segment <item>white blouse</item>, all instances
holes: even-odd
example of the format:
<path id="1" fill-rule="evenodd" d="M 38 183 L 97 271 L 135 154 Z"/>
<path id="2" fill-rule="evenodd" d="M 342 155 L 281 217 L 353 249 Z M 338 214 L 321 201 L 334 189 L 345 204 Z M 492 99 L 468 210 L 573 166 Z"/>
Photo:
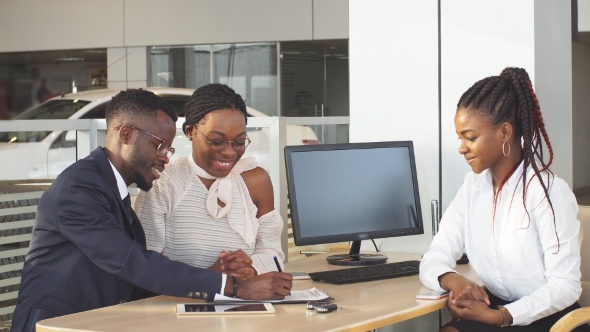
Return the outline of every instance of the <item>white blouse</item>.
<path id="1" fill-rule="evenodd" d="M 464 183 L 443 216 L 439 232 L 434 238 L 428 251 L 423 257 L 420 267 L 420 278 L 424 285 L 432 289 L 442 290 L 437 279 L 440 275 L 453 271 L 457 259 L 462 255 L 464 248 L 469 258 L 471 266 L 492 293 L 513 303 L 505 306 L 513 317 L 513 325 L 525 325 L 564 309 L 577 301 L 581 293 L 580 276 L 579 223 L 577 219 L 578 206 L 575 197 L 565 182 L 556 176 L 548 179 L 548 173 L 542 173 L 545 184 L 550 183 L 549 192 L 555 215 L 555 222 L 548 202 L 545 197 L 542 187 L 530 168 L 527 172 L 527 181 L 526 212 L 523 205 L 522 174 L 522 163 L 506 183 L 500 192 L 494 214 L 492 176 L 487 170 L 480 174 L 470 173 L 466 175 Z"/>
<path id="2" fill-rule="evenodd" d="M 284 222 L 278 212 L 274 210 L 257 219 L 258 210 L 252 199 L 240 173 L 256 168 L 258 164 L 253 156 L 239 160 L 226 178 L 215 178 L 196 165 L 192 158 L 179 158 L 170 163 L 149 192 L 140 192 L 134 207 L 146 233 L 147 248 L 161 253 L 174 260 L 181 261 L 196 267 L 208 268 L 217 260 L 221 251 L 243 250 L 253 261 L 253 266 L 259 274 L 278 270 L 272 256 L 277 256 L 282 263 L 284 256 L 281 247 L 281 234 Z M 208 190 L 198 177 L 216 179 Z M 218 205 L 218 199 L 226 204 L 223 208 Z"/>

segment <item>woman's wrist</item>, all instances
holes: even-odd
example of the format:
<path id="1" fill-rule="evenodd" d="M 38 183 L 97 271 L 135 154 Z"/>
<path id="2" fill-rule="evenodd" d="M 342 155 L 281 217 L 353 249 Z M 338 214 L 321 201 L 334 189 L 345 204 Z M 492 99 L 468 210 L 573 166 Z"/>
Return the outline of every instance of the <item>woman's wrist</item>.
<path id="1" fill-rule="evenodd" d="M 454 272 L 448 272 L 439 276 L 438 279 L 440 287 L 446 290 L 451 290 L 452 288 L 452 284 L 454 279 L 459 276 L 461 276 Z"/>
<path id="2" fill-rule="evenodd" d="M 490 325 L 501 326 L 503 325 L 504 319 L 502 312 L 498 309 L 490 309 L 493 314 L 493 319 L 491 323 L 490 321 Z"/>
<path id="3" fill-rule="evenodd" d="M 499 311 L 501 315 L 501 320 L 500 324 L 495 324 L 501 327 L 506 327 L 511 325 L 512 323 L 512 317 L 508 310 L 502 305 L 500 305 L 496 307 L 497 309 L 497 311 Z"/>

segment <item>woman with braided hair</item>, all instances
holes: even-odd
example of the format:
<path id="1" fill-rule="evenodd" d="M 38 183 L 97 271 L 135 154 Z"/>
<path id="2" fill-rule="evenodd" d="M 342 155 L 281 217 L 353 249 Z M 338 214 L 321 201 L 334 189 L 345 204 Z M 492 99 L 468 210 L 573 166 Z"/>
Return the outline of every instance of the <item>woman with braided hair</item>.
<path id="1" fill-rule="evenodd" d="M 171 162 L 149 192 L 140 192 L 135 205 L 135 209 L 144 226 L 148 248 L 162 253 L 170 258 L 195 266 L 214 270 L 244 278 L 277 270 L 273 257 L 277 256 L 282 263 L 284 256 L 281 247 L 281 234 L 283 227 L 283 220 L 275 209 L 272 184 L 268 173 L 258 166 L 255 157 L 241 158 L 250 142 L 246 129 L 247 115 L 246 106 L 240 95 L 226 85 L 210 84 L 196 90 L 186 104 L 186 121 L 183 126 L 186 135 L 192 143 L 192 155 L 186 158 L 180 158 Z"/>
<path id="2" fill-rule="evenodd" d="M 580 253 L 578 239 L 579 223 L 576 218 L 578 209 L 576 199 L 566 183 L 549 170 L 553 157 L 553 152 L 544 124 L 538 101 L 526 70 L 518 68 L 507 68 L 498 76 L 488 77 L 477 82 L 462 95 L 457 106 L 454 123 L 460 141 L 459 152 L 472 169 L 442 218 L 439 231 L 421 262 L 419 279 L 429 288 L 450 291 L 448 310 L 454 319 L 440 331 L 498 331 L 503 329 L 518 331 L 548 331 L 555 322 L 568 312 L 580 307 L 576 302 L 581 293 Z M 484 283 L 484 288 L 455 272 L 452 268 L 465 249 L 471 265 Z M 590 330 L 587 325 L 582 325 L 580 331 Z M 543 153 L 544 146 L 548 152 L 548 159 Z"/>

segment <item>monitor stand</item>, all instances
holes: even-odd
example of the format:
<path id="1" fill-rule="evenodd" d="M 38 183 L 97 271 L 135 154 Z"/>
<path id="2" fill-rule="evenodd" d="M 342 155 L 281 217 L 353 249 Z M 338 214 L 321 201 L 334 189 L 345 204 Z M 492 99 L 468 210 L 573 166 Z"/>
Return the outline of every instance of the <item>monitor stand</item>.
<path id="1" fill-rule="evenodd" d="M 373 265 L 382 264 L 386 262 L 388 258 L 387 256 L 379 254 L 360 254 L 361 240 L 357 241 L 353 241 L 349 254 L 333 255 L 326 258 L 329 264 L 338 265 L 358 266 L 367 265 Z"/>

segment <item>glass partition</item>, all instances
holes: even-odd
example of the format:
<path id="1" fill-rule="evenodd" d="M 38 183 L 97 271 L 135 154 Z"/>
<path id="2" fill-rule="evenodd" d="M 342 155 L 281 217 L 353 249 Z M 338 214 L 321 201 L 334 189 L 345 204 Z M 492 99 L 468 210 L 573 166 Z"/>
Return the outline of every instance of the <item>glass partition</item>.
<path id="1" fill-rule="evenodd" d="M 247 105 L 266 115 L 275 116 L 279 114 L 278 107 L 277 50 L 277 43 L 250 43 L 242 44 L 197 45 L 185 46 L 157 46 L 149 47 L 148 76 L 148 86 L 195 88 L 211 83 L 222 83 L 228 85 L 243 97 Z"/>
<path id="2" fill-rule="evenodd" d="M 349 83 L 348 60 L 348 40 L 318 40 L 316 41 L 305 41 L 281 42 L 280 46 L 281 56 L 281 68 L 282 82 L 281 86 L 282 104 L 282 115 L 291 117 L 349 116 Z"/>
<path id="3" fill-rule="evenodd" d="M 211 82 L 210 67 L 210 58 L 211 49 L 210 45 L 194 45 L 192 46 L 154 46 L 149 48 L 150 56 L 148 63 L 148 86 L 167 87 L 193 88 L 195 89 Z"/>
<path id="4" fill-rule="evenodd" d="M 226 84 L 231 87 L 245 99 L 247 105 L 267 115 L 272 116 L 278 115 L 278 105 L 277 98 L 278 94 L 277 67 L 277 46 L 273 43 L 255 43 L 251 44 L 235 44 L 213 45 L 213 82 Z"/>
<path id="5" fill-rule="evenodd" d="M 297 41 L 280 43 L 281 63 L 281 114 L 290 118 L 339 117 L 349 117 L 349 112 L 348 40 L 320 40 L 316 41 Z M 301 123 L 308 125 L 317 137 L 318 141 L 323 144 L 348 142 L 348 127 L 336 124 L 312 123 Z"/>
<path id="6" fill-rule="evenodd" d="M 22 52 L 0 53 L 0 120 L 13 119 L 24 111 L 42 103 L 50 98 L 71 92 L 76 88 L 78 92 L 90 90 L 107 89 L 107 51 L 105 47 L 99 49 L 86 49 Z"/>

